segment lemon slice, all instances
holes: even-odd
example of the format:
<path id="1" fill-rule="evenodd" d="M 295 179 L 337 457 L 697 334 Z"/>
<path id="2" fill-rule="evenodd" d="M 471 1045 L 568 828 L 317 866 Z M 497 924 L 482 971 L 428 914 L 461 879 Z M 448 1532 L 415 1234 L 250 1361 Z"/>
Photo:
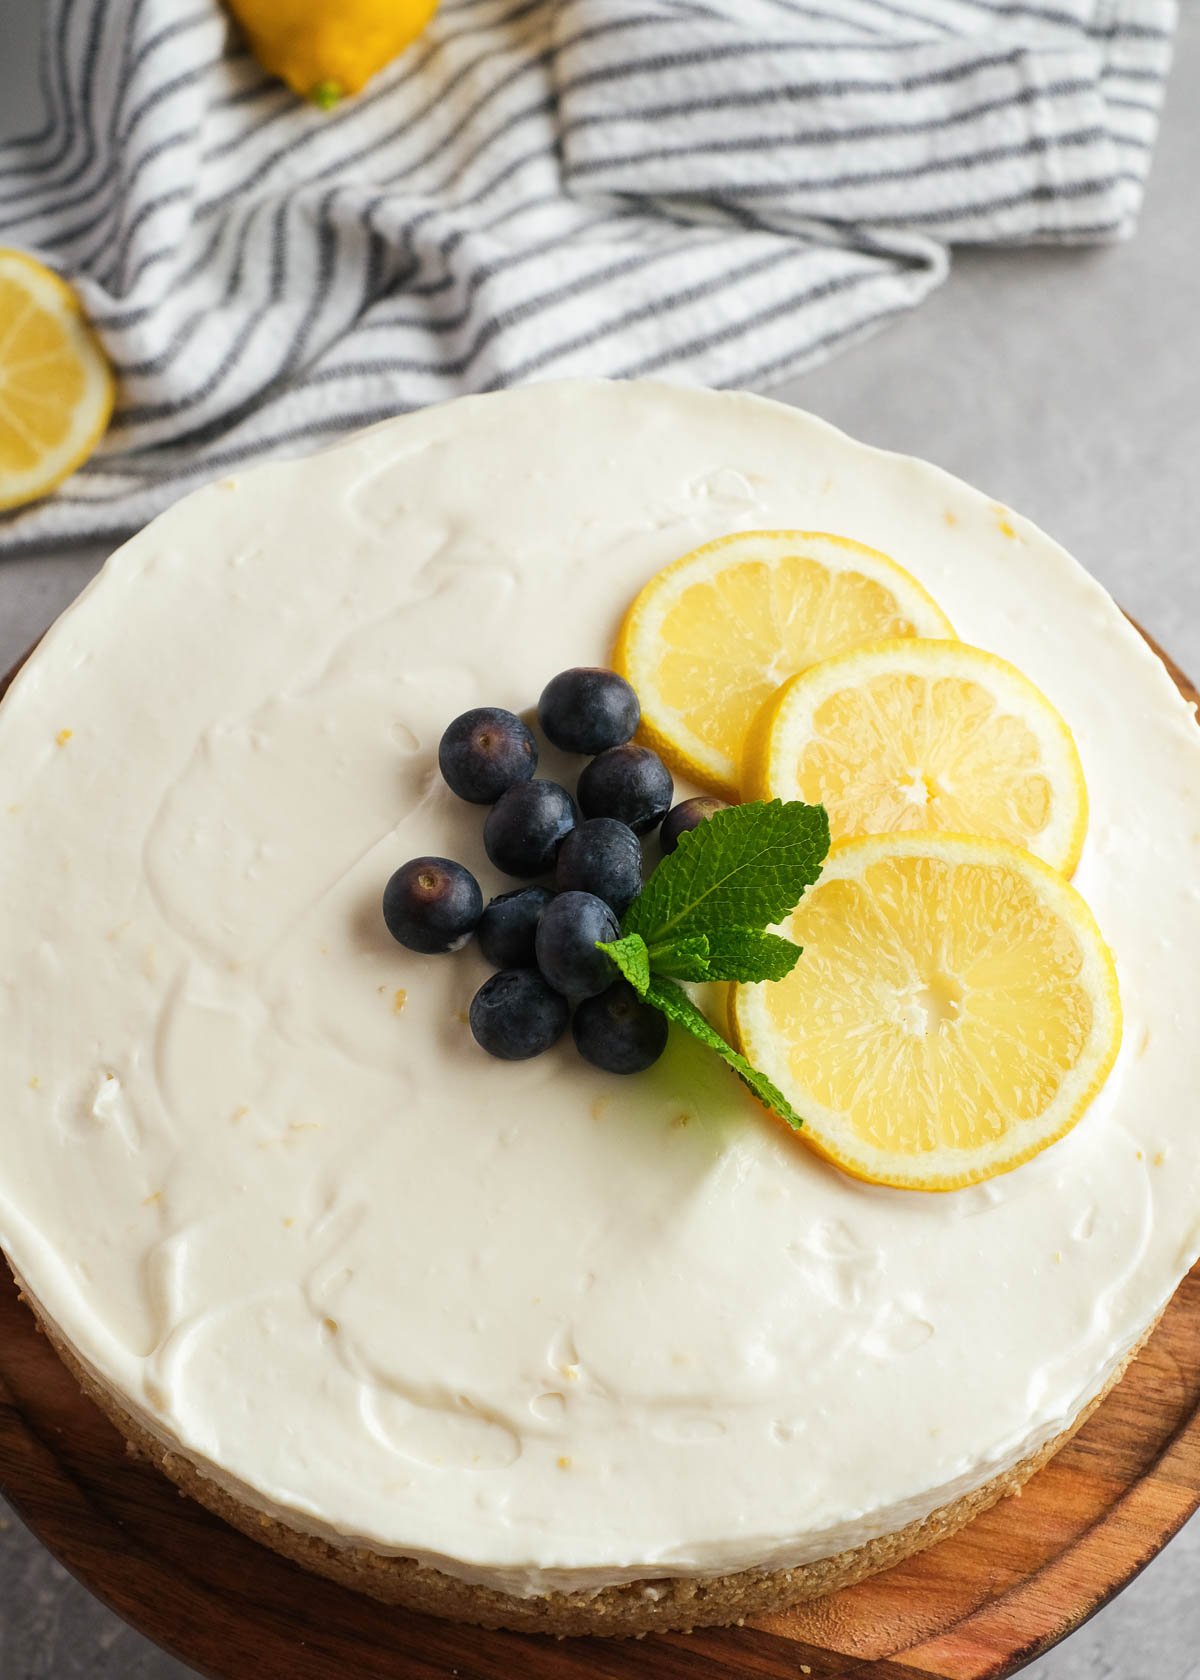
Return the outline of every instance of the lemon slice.
<path id="1" fill-rule="evenodd" d="M 17 506 L 47 494 L 89 456 L 107 427 L 113 405 L 114 383 L 106 358 L 85 319 L 78 298 L 65 283 L 39 263 L 19 252 L 0 249 L 0 509 Z"/>
<path id="2" fill-rule="evenodd" d="M 935 831 L 975 834 L 1020 844 L 1068 875 L 1076 866 L 1087 826 L 1086 786 L 1076 744 L 1064 720 L 1038 688 L 1013 666 L 988 652 L 955 641 L 906 638 L 868 644 L 820 663 L 785 683 L 760 714 L 747 741 L 743 773 L 743 797 L 794 800 L 825 804 L 834 840 L 870 834 Z"/>
<path id="3" fill-rule="evenodd" d="M 1121 1016 L 1115 965 L 1086 903 L 1061 875 L 1019 847 L 971 836 L 925 835 L 851 839 L 832 848 L 824 872 L 782 929 L 805 949 L 794 970 L 780 983 L 738 986 L 731 1003 L 734 1030 L 747 1057 L 777 1085 L 806 1121 L 800 1136 L 850 1174 L 877 1183 L 918 1190 L 950 1190 L 1008 1171 L 1054 1142 L 1074 1125 L 1103 1083 L 1120 1048 Z"/>
<path id="4" fill-rule="evenodd" d="M 885 555 L 842 537 L 825 534 L 777 531 L 736 534 L 699 548 L 664 569 L 640 592 L 625 618 L 614 654 L 614 664 L 638 692 L 642 708 L 641 737 L 677 770 L 728 798 L 737 798 L 744 739 L 758 711 L 784 680 L 824 658 L 867 640 L 904 636 L 953 636 L 953 630 L 941 610 L 917 581 Z"/>

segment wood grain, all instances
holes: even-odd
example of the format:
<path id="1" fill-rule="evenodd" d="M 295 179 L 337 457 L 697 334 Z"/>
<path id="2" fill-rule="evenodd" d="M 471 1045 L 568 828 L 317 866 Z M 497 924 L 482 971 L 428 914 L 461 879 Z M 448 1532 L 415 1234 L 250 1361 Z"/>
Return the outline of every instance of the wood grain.
<path id="1" fill-rule="evenodd" d="M 1200 1265 L 1185 1280 L 1139 1359 L 1082 1430 L 1016 1499 L 1006 1500 L 951 1539 L 865 1583 L 743 1628 L 653 1637 L 646 1641 L 549 1640 L 458 1626 L 384 1606 L 298 1570 L 184 1498 L 155 1470 L 127 1455 L 121 1438 L 78 1388 L 18 1299 L 5 1267 L 0 1270 L 0 1486 L 35 1533 L 82 1582 L 137 1628 L 213 1680 L 350 1680 L 633 1680 L 797 1680 L 1002 1680 L 1068 1633 L 1131 1580 L 1200 1505 Z M 1163 660 L 1182 692 L 1195 704 L 1199 696 L 1177 668 Z"/>

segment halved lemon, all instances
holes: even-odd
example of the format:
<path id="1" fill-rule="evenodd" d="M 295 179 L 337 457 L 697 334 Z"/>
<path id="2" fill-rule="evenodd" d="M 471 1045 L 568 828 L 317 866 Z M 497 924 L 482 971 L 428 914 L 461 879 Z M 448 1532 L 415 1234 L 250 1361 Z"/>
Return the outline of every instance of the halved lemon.
<path id="1" fill-rule="evenodd" d="M 737 799 L 744 739 L 757 712 L 784 680 L 822 659 L 861 642 L 885 637 L 954 635 L 948 620 L 917 580 L 883 554 L 843 537 L 819 533 L 773 531 L 735 534 L 692 551 L 657 574 L 638 595 L 624 620 L 613 656 L 614 665 L 638 691 L 642 709 L 641 737 L 681 773 L 729 798 Z"/>
<path id="2" fill-rule="evenodd" d="M 1041 860 L 1008 843 L 965 836 L 919 835 L 846 840 L 832 848 L 824 872 L 782 929 L 805 949 L 795 969 L 780 983 L 737 986 L 731 1005 L 734 1030 L 747 1057 L 775 1082 L 806 1122 L 799 1135 L 845 1171 L 870 1182 L 918 1190 L 950 1190 L 1011 1170 L 1057 1140 L 1076 1123 L 1105 1080 L 1120 1047 L 1121 1013 L 1115 965 L 1091 913 L 1078 891 Z"/>
<path id="3" fill-rule="evenodd" d="M 21 252 L 0 249 L 0 509 L 14 507 L 44 496 L 71 473 L 90 455 L 108 425 L 114 398 L 114 383 L 109 365 L 73 291 L 52 272 Z"/>
<path id="4" fill-rule="evenodd" d="M 902 638 L 867 644 L 819 663 L 784 684 L 758 716 L 746 744 L 742 789 L 744 798 L 798 800 L 826 805 L 834 840 L 870 834 L 940 831 L 982 835 L 1023 846 L 1068 875 L 1078 862 L 1087 823 L 1086 786 L 1077 748 L 1067 724 L 1042 692 L 1014 666 L 992 654 L 957 641 Z"/>

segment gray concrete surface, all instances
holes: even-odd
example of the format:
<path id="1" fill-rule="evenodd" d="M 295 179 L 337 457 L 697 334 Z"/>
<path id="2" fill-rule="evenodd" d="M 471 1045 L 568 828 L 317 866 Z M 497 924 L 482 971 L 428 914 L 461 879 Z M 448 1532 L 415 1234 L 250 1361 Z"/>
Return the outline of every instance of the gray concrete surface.
<path id="1" fill-rule="evenodd" d="M 927 456 L 1038 520 L 1077 554 L 1192 673 L 1200 675 L 1200 187 L 1200 3 L 1186 0 L 1169 104 L 1141 231 L 1133 243 L 1102 251 L 961 253 L 949 285 L 920 311 L 779 393 L 872 442 Z M 135 1634 L 75 1583 L 0 1504 L 0 1680 L 181 1680 L 189 1671 Z M 1197 1517 L 1125 1593 L 1061 1646 L 1026 1670 L 1026 1680 L 1200 1680 L 1200 1523 Z M 6 667 L 74 596 L 102 557 L 81 552 L 0 564 L 0 670 Z M 0 0 L 0 133 L 20 133 L 38 120 L 34 62 L 39 0 Z"/>

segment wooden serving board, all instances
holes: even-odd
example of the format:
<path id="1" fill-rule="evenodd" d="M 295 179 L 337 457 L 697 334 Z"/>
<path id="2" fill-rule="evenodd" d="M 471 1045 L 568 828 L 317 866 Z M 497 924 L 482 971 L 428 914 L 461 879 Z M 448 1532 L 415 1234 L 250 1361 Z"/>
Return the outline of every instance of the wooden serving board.
<path id="1" fill-rule="evenodd" d="M 1066 1635 L 1131 1581 L 1200 1505 L 1200 1264 L 1184 1281 L 1140 1357 L 1083 1429 L 1028 1486 L 941 1544 L 860 1585 L 741 1628 L 652 1637 L 644 1641 L 556 1640 L 473 1629 L 389 1608 L 296 1568 L 233 1530 L 182 1495 L 152 1467 L 128 1457 L 118 1433 L 82 1394 L 33 1322 L 0 1262 L 0 1486 L 34 1532 L 73 1574 L 135 1627 L 213 1680 L 633 1680 L 836 1680 L 1001 1680 Z M 1164 661 L 1184 695 L 1196 703 L 1197 693 L 1170 661 Z"/>

